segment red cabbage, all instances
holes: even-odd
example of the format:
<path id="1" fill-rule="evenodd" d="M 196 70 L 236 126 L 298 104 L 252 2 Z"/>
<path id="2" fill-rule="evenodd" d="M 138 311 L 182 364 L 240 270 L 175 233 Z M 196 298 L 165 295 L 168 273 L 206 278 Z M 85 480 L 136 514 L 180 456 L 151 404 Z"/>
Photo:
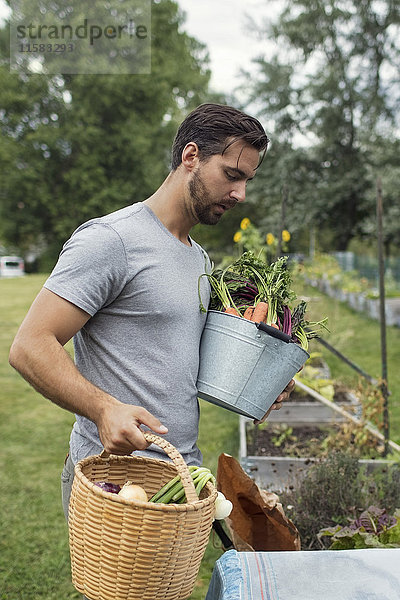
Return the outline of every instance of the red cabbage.
<path id="1" fill-rule="evenodd" d="M 121 486 L 117 484 L 103 481 L 98 481 L 100 482 L 95 482 L 95 485 L 101 488 L 103 491 L 118 494 L 121 488 Z"/>

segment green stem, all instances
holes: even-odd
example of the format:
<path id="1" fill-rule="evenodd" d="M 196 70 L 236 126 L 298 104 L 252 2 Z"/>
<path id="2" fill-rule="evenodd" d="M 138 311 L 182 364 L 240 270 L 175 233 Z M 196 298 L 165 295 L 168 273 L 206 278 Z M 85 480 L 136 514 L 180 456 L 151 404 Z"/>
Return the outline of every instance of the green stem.
<path id="1" fill-rule="evenodd" d="M 167 492 L 179 481 L 180 481 L 180 476 L 178 475 L 172 479 L 159 490 L 149 501 L 150 502 L 157 502 L 159 498 L 160 498 Z"/>
<path id="2" fill-rule="evenodd" d="M 179 478 L 179 481 L 175 483 L 175 485 L 159 498 L 156 502 L 157 503 L 164 503 L 166 504 L 172 501 L 173 497 L 180 491 L 183 490 L 183 486 L 181 481 Z"/>
<path id="3" fill-rule="evenodd" d="M 165 503 L 169 501 L 164 499 L 169 497 L 178 491 L 178 490 L 182 485 L 181 479 L 179 475 L 177 475 L 164 485 L 148 502 Z M 188 468 L 193 478 L 193 474 L 200 468 L 194 465 L 188 466 Z"/>
<path id="4" fill-rule="evenodd" d="M 196 486 L 196 491 L 197 495 L 199 495 L 201 491 L 208 481 L 212 479 L 214 477 L 213 476 L 210 472 L 209 474 L 205 474 L 198 482 Z"/>

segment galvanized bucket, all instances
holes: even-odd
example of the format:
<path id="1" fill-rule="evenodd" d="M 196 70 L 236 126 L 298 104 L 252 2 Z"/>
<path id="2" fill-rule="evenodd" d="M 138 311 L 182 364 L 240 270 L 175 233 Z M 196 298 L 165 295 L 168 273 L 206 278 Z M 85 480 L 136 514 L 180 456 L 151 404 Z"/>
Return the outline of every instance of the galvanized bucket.
<path id="1" fill-rule="evenodd" d="M 262 323 L 255 323 L 243 318 L 218 311 L 209 310 L 200 345 L 200 364 L 197 382 L 198 396 L 203 399 L 235 412 L 254 419 L 261 419 L 279 395 L 310 356 L 299 344 L 291 342 L 289 336 Z"/>

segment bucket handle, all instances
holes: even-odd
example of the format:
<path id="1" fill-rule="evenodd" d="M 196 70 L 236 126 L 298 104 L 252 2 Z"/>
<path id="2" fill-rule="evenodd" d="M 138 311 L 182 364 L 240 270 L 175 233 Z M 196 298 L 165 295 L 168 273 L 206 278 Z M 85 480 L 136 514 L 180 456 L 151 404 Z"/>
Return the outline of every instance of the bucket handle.
<path id="1" fill-rule="evenodd" d="M 256 322 L 256 327 L 261 330 L 270 335 L 287 343 L 289 343 L 292 341 L 291 336 L 273 327 L 262 322 L 258 322 L 257 324 Z"/>
<path id="2" fill-rule="evenodd" d="M 193 481 L 193 480 L 187 465 L 182 456 L 176 448 L 166 440 L 156 435 L 146 431 L 142 431 L 143 434 L 147 442 L 156 444 L 158 446 L 162 449 L 172 461 L 175 466 L 180 477 L 185 491 L 186 499 L 188 503 L 193 503 L 199 500 Z M 101 458 L 108 459 L 110 455 L 105 449 L 101 453 Z"/>

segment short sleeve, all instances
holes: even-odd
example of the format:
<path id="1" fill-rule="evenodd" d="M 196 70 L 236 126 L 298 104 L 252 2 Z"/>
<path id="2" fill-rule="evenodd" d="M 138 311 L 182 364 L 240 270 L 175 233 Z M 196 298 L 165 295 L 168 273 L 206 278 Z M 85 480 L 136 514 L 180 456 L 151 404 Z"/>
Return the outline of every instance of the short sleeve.
<path id="1" fill-rule="evenodd" d="M 44 287 L 77 306 L 92 316 L 103 307 L 111 303 L 121 292 L 127 282 L 127 261 L 124 245 L 118 234 L 109 224 L 95 223 L 93 224 L 85 225 L 78 229 L 65 244 L 60 254 L 58 261 L 51 274 L 45 283 Z"/>

